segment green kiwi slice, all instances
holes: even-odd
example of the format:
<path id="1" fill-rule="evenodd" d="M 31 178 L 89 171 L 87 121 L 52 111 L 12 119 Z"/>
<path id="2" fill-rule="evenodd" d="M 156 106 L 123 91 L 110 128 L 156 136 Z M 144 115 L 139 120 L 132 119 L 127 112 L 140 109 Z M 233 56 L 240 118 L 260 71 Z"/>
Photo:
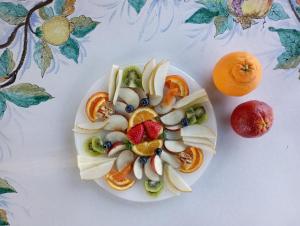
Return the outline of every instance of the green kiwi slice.
<path id="1" fill-rule="evenodd" d="M 103 143 L 100 137 L 93 137 L 92 140 L 92 147 L 94 152 L 97 152 L 103 154 L 105 152 L 103 147 Z"/>
<path id="2" fill-rule="evenodd" d="M 100 153 L 94 150 L 93 145 L 93 138 L 95 137 L 92 137 L 88 138 L 85 142 L 83 147 L 85 152 L 91 156 L 97 156 L 103 154 L 101 153 Z"/>
<path id="3" fill-rule="evenodd" d="M 125 68 L 123 72 L 122 83 L 122 85 L 123 87 L 138 88 L 138 87 L 142 88 L 142 74 L 140 70 L 137 66 L 130 66 L 126 68 Z"/>
<path id="4" fill-rule="evenodd" d="M 145 190 L 147 191 L 149 195 L 154 196 L 158 196 L 162 190 L 163 188 L 163 182 L 161 181 L 156 181 L 146 180 L 144 183 Z"/>
<path id="5" fill-rule="evenodd" d="M 186 116 L 189 122 L 189 125 L 198 124 L 200 124 L 204 122 L 208 119 L 208 116 L 206 112 L 204 107 L 200 105 L 194 105 L 186 110 Z"/>

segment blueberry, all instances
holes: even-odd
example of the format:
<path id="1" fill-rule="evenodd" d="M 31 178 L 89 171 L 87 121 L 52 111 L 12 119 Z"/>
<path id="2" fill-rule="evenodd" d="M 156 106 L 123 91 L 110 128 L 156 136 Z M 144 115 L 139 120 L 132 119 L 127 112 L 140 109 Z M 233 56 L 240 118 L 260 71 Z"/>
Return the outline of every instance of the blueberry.
<path id="1" fill-rule="evenodd" d="M 112 143 L 110 141 L 106 141 L 103 145 L 104 148 L 106 149 L 110 149 L 112 147 Z"/>
<path id="2" fill-rule="evenodd" d="M 146 163 L 148 159 L 148 157 L 142 156 L 142 158 L 141 156 L 139 160 L 141 164 L 146 164 Z"/>
<path id="3" fill-rule="evenodd" d="M 155 151 L 156 154 L 160 156 L 162 152 L 162 149 L 161 148 L 157 148 Z"/>
<path id="4" fill-rule="evenodd" d="M 189 123 L 187 118 L 186 117 L 182 119 L 181 122 L 182 126 L 184 127 L 188 126 Z"/>
<path id="5" fill-rule="evenodd" d="M 130 113 L 134 111 L 134 109 L 133 105 L 127 105 L 125 109 L 127 113 Z"/>
<path id="6" fill-rule="evenodd" d="M 148 98 L 144 98 L 140 100 L 140 105 L 145 107 L 146 106 L 150 105 L 148 104 L 150 103 Z"/>

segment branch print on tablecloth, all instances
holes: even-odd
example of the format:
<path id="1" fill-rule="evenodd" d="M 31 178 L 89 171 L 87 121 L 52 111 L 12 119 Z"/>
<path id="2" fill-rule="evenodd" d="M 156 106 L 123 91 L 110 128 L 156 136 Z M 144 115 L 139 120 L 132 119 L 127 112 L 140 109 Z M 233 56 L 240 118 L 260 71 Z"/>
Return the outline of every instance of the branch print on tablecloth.
<path id="1" fill-rule="evenodd" d="M 9 69 L 9 73 L 5 73 L 4 74 L 0 64 L 0 89 L 10 85 L 15 82 L 18 72 L 22 67 L 26 58 L 29 38 L 35 38 L 34 54 L 33 57 L 35 62 L 41 71 L 42 78 L 53 62 L 54 56 L 52 52 L 53 48 L 57 48 L 62 55 L 78 64 L 78 59 L 80 52 L 80 39 L 84 37 L 93 30 L 100 23 L 82 15 L 77 17 L 69 18 L 75 9 L 75 0 L 47 0 L 37 4 L 29 10 L 24 7 L 23 5 L 10 2 L 0 2 L 0 19 L 11 25 L 15 25 L 15 28 L 9 36 L 6 42 L 0 45 L 0 49 L 6 48 L 11 45 L 14 40 L 19 29 L 23 27 L 23 47 L 21 54 L 20 61 L 11 67 L 12 64 L 5 64 L 9 66 L 6 71 Z M 30 19 L 37 11 L 40 25 L 35 28 L 32 28 Z M 8 58 L 12 59 L 12 51 L 8 49 L 5 49 L 3 59 Z M 33 33 L 36 36 L 28 36 L 29 32 Z M 49 5 L 54 2 L 53 6 L 49 6 Z"/>
<path id="2" fill-rule="evenodd" d="M 4 202 L 1 199 L 1 195 L 3 195 L 9 193 L 16 193 L 16 190 L 4 179 L 0 178 L 0 202 Z M 0 226 L 5 226 L 10 225 L 8 221 L 7 213 L 6 210 L 2 209 L 0 209 Z"/>
<path id="3" fill-rule="evenodd" d="M 268 29 L 272 32 L 276 32 L 278 35 L 280 39 L 280 41 L 285 50 L 281 55 L 277 57 L 277 62 L 278 62 L 275 68 L 276 69 L 287 69 L 296 68 L 300 63 L 300 31 L 295 29 L 284 29 L 280 28 L 278 29 L 271 27 Z"/>

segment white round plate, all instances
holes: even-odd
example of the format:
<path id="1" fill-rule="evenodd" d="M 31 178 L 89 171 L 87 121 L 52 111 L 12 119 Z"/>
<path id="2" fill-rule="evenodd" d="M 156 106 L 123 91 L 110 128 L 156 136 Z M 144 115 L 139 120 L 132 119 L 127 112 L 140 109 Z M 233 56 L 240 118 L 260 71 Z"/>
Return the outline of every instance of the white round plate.
<path id="1" fill-rule="evenodd" d="M 95 181 L 98 185 L 115 196 L 124 199 L 137 202 L 150 202 L 163 200 L 169 198 L 176 196 L 165 188 L 158 197 L 150 197 L 144 189 L 143 182 L 144 180 L 137 181 L 133 187 L 125 191 L 118 191 L 111 188 L 106 184 L 105 179 L 101 178 Z M 96 81 L 94 85 L 91 87 L 82 100 L 77 111 L 75 122 L 75 125 L 79 123 L 84 123 L 89 122 L 85 113 L 85 105 L 88 98 L 94 93 L 98 91 L 108 91 L 108 87 L 109 71 L 107 75 L 103 75 L 100 79 Z M 213 154 L 209 152 L 204 152 L 204 162 L 200 168 L 196 171 L 190 174 L 181 174 L 185 181 L 191 186 L 197 181 L 204 172 L 213 157 Z M 183 76 L 186 80 L 189 86 L 191 93 L 199 89 L 200 85 L 191 77 L 187 74 L 181 70 L 173 66 L 170 66 L 168 74 L 177 74 Z M 209 120 L 204 124 L 210 128 L 217 134 L 217 129 L 216 120 L 212 105 L 210 102 L 203 105 L 208 113 Z M 77 152 L 80 155 L 86 155 L 82 148 L 85 140 L 91 135 L 84 134 L 74 133 Z M 142 69 L 144 65 L 139 65 Z M 185 195 L 182 192 L 181 195 Z"/>

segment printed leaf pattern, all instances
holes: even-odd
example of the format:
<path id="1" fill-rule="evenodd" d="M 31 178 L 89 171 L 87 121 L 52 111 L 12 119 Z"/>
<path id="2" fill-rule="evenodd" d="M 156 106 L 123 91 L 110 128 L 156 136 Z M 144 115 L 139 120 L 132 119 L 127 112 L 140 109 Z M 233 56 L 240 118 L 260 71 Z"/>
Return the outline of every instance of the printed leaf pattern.
<path id="1" fill-rule="evenodd" d="M 77 41 L 75 39 L 69 38 L 68 41 L 61 46 L 59 48 L 61 53 L 65 56 L 70 59 L 72 59 L 77 63 L 78 63 L 79 51 L 79 45 Z"/>
<path id="2" fill-rule="evenodd" d="M 69 16 L 70 15 L 75 11 L 75 4 L 76 0 L 55 0 L 54 5 L 54 9 L 56 14 L 59 15 Z"/>
<path id="3" fill-rule="evenodd" d="M 0 2 L 0 18 L 8 23 L 12 25 L 16 25 L 24 21 L 27 15 L 28 11 L 24 6 L 20 4 L 16 4 L 8 2 Z"/>
<path id="4" fill-rule="evenodd" d="M 135 10 L 138 15 L 145 4 L 146 2 L 146 0 L 128 0 L 129 5 L 131 5 Z"/>
<path id="5" fill-rule="evenodd" d="M 39 15 L 43 20 L 47 20 L 54 16 L 54 12 L 52 7 L 43 7 L 39 9 Z"/>
<path id="6" fill-rule="evenodd" d="M 228 28 L 229 30 L 228 17 L 224 16 L 217 16 L 216 18 L 215 16 L 214 23 L 216 28 L 216 32 L 215 37 L 219 35 L 224 33 Z"/>
<path id="7" fill-rule="evenodd" d="M 95 29 L 95 27 L 100 23 L 95 21 L 94 21 L 89 17 L 87 17 L 83 15 L 80 15 L 82 16 L 72 18 L 70 21 L 73 27 L 73 29 L 72 34 L 76 37 L 80 38 L 83 37 L 93 30 Z"/>
<path id="8" fill-rule="evenodd" d="M 0 194 L 11 193 L 16 193 L 16 190 L 4 179 L 0 178 Z"/>
<path id="9" fill-rule="evenodd" d="M 201 8 L 195 12 L 192 16 L 185 21 L 185 23 L 203 24 L 205 23 L 207 24 L 211 22 L 216 15 L 217 17 L 219 13 L 218 12 L 210 11 L 209 9 L 205 8 Z"/>
<path id="10" fill-rule="evenodd" d="M 33 105 L 37 105 L 50 99 L 53 98 L 51 95 L 46 92 L 44 88 L 39 87 L 39 86 L 28 83 L 23 83 L 15 85 L 9 87 L 9 88 L 2 90 L 2 94 L 5 98 L 6 100 L 11 102 L 20 107 L 28 108 L 29 107 Z"/>
<path id="11" fill-rule="evenodd" d="M 6 211 L 2 209 L 0 209 L 0 226 L 5 226 L 9 225 L 7 217 Z"/>
<path id="12" fill-rule="evenodd" d="M 6 105 L 6 101 L 2 94 L 1 93 L 0 91 L 0 120 L 2 118 L 6 110 L 7 106 Z"/>
<path id="13" fill-rule="evenodd" d="M 33 57 L 34 57 L 34 60 L 38 66 L 41 70 L 41 73 L 42 77 L 44 76 L 45 72 L 49 67 L 53 58 L 52 52 L 47 43 L 43 41 L 40 41 L 36 43 Z"/>
<path id="14" fill-rule="evenodd" d="M 268 18 L 275 21 L 287 19 L 289 18 L 288 14 L 285 12 L 283 7 L 278 3 L 273 3 L 271 8 L 268 14 Z"/>
<path id="15" fill-rule="evenodd" d="M 12 72 L 15 66 L 15 63 L 13 59 L 13 53 L 8 49 L 7 49 L 1 54 L 0 59 L 0 80 L 1 78 L 1 77 L 5 77 Z"/>
<path id="16" fill-rule="evenodd" d="M 285 50 L 277 59 L 278 63 L 275 68 L 276 69 L 285 69 L 296 68 L 300 63 L 300 31 L 295 29 L 285 29 L 279 28 L 281 29 L 276 29 L 270 26 L 269 30 L 273 32 L 277 32 L 278 36 L 279 34 L 280 41 Z"/>

